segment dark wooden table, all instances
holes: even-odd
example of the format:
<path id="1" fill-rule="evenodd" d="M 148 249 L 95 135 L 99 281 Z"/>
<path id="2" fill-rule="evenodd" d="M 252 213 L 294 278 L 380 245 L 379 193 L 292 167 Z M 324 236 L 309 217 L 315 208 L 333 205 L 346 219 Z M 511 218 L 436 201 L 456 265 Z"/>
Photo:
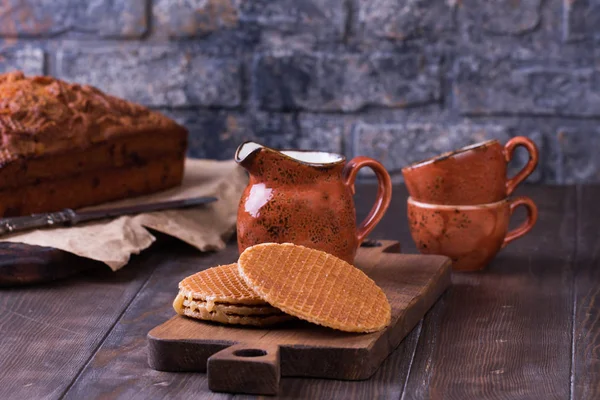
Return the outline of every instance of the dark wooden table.
<path id="1" fill-rule="evenodd" d="M 533 198 L 540 207 L 539 221 L 532 232 L 503 250 L 484 273 L 453 274 L 453 285 L 370 380 L 357 382 L 287 378 L 282 379 L 282 397 L 296 398 L 469 399 L 495 398 L 508 399 L 600 399 L 600 209 L 600 187 L 522 187 L 519 192 Z M 146 361 L 146 333 L 174 314 L 171 304 L 177 290 L 177 284 L 183 277 L 216 264 L 232 262 L 238 257 L 235 245 L 222 252 L 203 255 L 184 245 L 170 243 L 147 251 L 116 274 L 105 269 L 88 272 L 69 280 L 25 288 L 0 290 L 0 399 L 93 399 L 97 398 L 152 399 L 226 398 L 231 396 L 209 392 L 205 374 L 156 372 L 148 367 Z M 404 252 L 415 252 L 406 221 L 406 190 L 397 185 L 390 210 L 371 238 L 401 240 Z M 364 185 L 358 188 L 357 203 L 359 217 L 364 216 L 371 204 L 374 188 Z"/>

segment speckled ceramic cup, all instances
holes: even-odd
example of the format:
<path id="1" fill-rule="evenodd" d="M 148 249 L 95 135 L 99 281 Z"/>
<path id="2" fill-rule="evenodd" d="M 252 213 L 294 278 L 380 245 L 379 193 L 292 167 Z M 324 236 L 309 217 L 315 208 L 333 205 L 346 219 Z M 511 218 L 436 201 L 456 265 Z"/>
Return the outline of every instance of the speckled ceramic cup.
<path id="1" fill-rule="evenodd" d="M 415 200 L 432 204 L 451 205 L 467 205 L 486 204 L 499 201 L 510 195 L 520 183 L 526 179 L 535 169 L 538 163 L 538 150 L 534 142 L 526 137 L 519 136 L 513 138 L 503 146 L 496 140 L 492 140 L 473 145 L 414 164 L 401 169 L 410 195 Z M 526 148 L 530 156 L 529 161 L 521 171 L 511 178 L 507 178 L 507 165 L 512 158 L 514 151 L 519 145 Z"/>
<path id="2" fill-rule="evenodd" d="M 509 243 L 528 233 L 533 227 L 537 221 L 538 211 L 534 202 L 529 197 L 518 197 L 481 205 L 459 206 L 436 205 L 419 202 L 409 197 L 408 202 L 408 216 L 411 235 L 420 252 L 424 254 L 431 254 L 444 255 L 450 257 L 453 263 L 452 268 L 457 271 L 474 271 L 484 269 L 499 251 Z M 511 216 L 516 208 L 522 205 L 527 209 L 527 219 L 518 227 L 511 231 L 508 230 Z"/>

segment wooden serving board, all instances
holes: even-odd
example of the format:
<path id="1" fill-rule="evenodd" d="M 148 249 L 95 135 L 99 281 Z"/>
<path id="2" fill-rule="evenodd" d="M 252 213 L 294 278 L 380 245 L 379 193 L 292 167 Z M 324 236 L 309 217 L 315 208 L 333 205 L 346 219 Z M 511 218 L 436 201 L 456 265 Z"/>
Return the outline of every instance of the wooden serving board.
<path id="1" fill-rule="evenodd" d="M 20 243 L 0 242 L 0 287 L 7 287 L 20 286 L 44 283 L 68 278 L 87 270 L 93 269 L 108 268 L 105 264 L 58 249 Z M 153 248 L 164 246 L 177 241 L 177 239 L 153 230 L 152 233 L 156 238 Z"/>
<path id="2" fill-rule="evenodd" d="M 215 391 L 267 394 L 276 394 L 280 376 L 310 377 L 349 380 L 360 380 L 370 378 L 382 362 L 400 343 L 450 285 L 451 261 L 448 257 L 399 254 L 399 243 L 391 241 L 381 241 L 381 247 L 360 247 L 355 263 L 383 289 L 392 307 L 392 322 L 385 330 L 368 334 L 345 333 L 301 321 L 294 322 L 268 329 L 261 329 L 229 326 L 199 321 L 177 315 L 148 333 L 148 361 L 151 368 L 163 371 L 187 371 L 208 372 L 209 387 Z"/>
<path id="3" fill-rule="evenodd" d="M 101 263 L 80 257 L 70 253 L 54 248 L 30 245 L 19 243 L 2 242 L 0 245 L 0 287 L 18 286 L 46 282 L 63 279 L 85 270 L 101 265 Z"/>

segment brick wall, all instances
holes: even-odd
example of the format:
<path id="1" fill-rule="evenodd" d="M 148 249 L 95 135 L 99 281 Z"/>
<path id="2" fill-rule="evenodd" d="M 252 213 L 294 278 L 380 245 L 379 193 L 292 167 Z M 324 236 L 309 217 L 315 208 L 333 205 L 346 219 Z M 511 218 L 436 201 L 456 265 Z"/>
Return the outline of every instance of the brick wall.
<path id="1" fill-rule="evenodd" d="M 600 181 L 600 70 L 596 44 L 600 38 L 600 2 L 592 0 L 505 0 L 501 1 L 453 0 L 0 0 L 0 72 L 20 68 L 29 74 L 49 74 L 72 81 L 92 84 L 106 91 L 161 110 L 190 128 L 192 156 L 229 159 L 240 142 L 250 138 L 275 147 L 316 148 L 345 153 L 348 157 L 363 154 L 381 159 L 397 180 L 401 179 L 400 168 L 410 162 L 489 138 L 507 139 L 518 134 L 532 137 L 541 148 L 541 166 L 528 182 L 565 183 Z M 523 164 L 525 155 L 519 152 L 514 168 Z"/>

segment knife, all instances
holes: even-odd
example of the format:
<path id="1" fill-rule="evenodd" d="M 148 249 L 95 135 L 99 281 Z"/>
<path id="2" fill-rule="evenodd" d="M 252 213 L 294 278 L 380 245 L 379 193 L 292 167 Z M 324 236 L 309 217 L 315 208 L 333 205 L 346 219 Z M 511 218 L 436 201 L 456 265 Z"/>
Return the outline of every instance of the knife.
<path id="1" fill-rule="evenodd" d="M 87 211 L 75 211 L 68 208 L 58 212 L 34 214 L 27 216 L 4 218 L 0 219 L 0 235 L 38 228 L 61 226 L 72 226 L 80 223 L 125 215 L 138 214 L 163 210 L 188 208 L 210 203 L 218 199 L 214 197 L 197 197 L 187 199 L 162 202 L 158 202 L 139 205 L 102 209 Z"/>

